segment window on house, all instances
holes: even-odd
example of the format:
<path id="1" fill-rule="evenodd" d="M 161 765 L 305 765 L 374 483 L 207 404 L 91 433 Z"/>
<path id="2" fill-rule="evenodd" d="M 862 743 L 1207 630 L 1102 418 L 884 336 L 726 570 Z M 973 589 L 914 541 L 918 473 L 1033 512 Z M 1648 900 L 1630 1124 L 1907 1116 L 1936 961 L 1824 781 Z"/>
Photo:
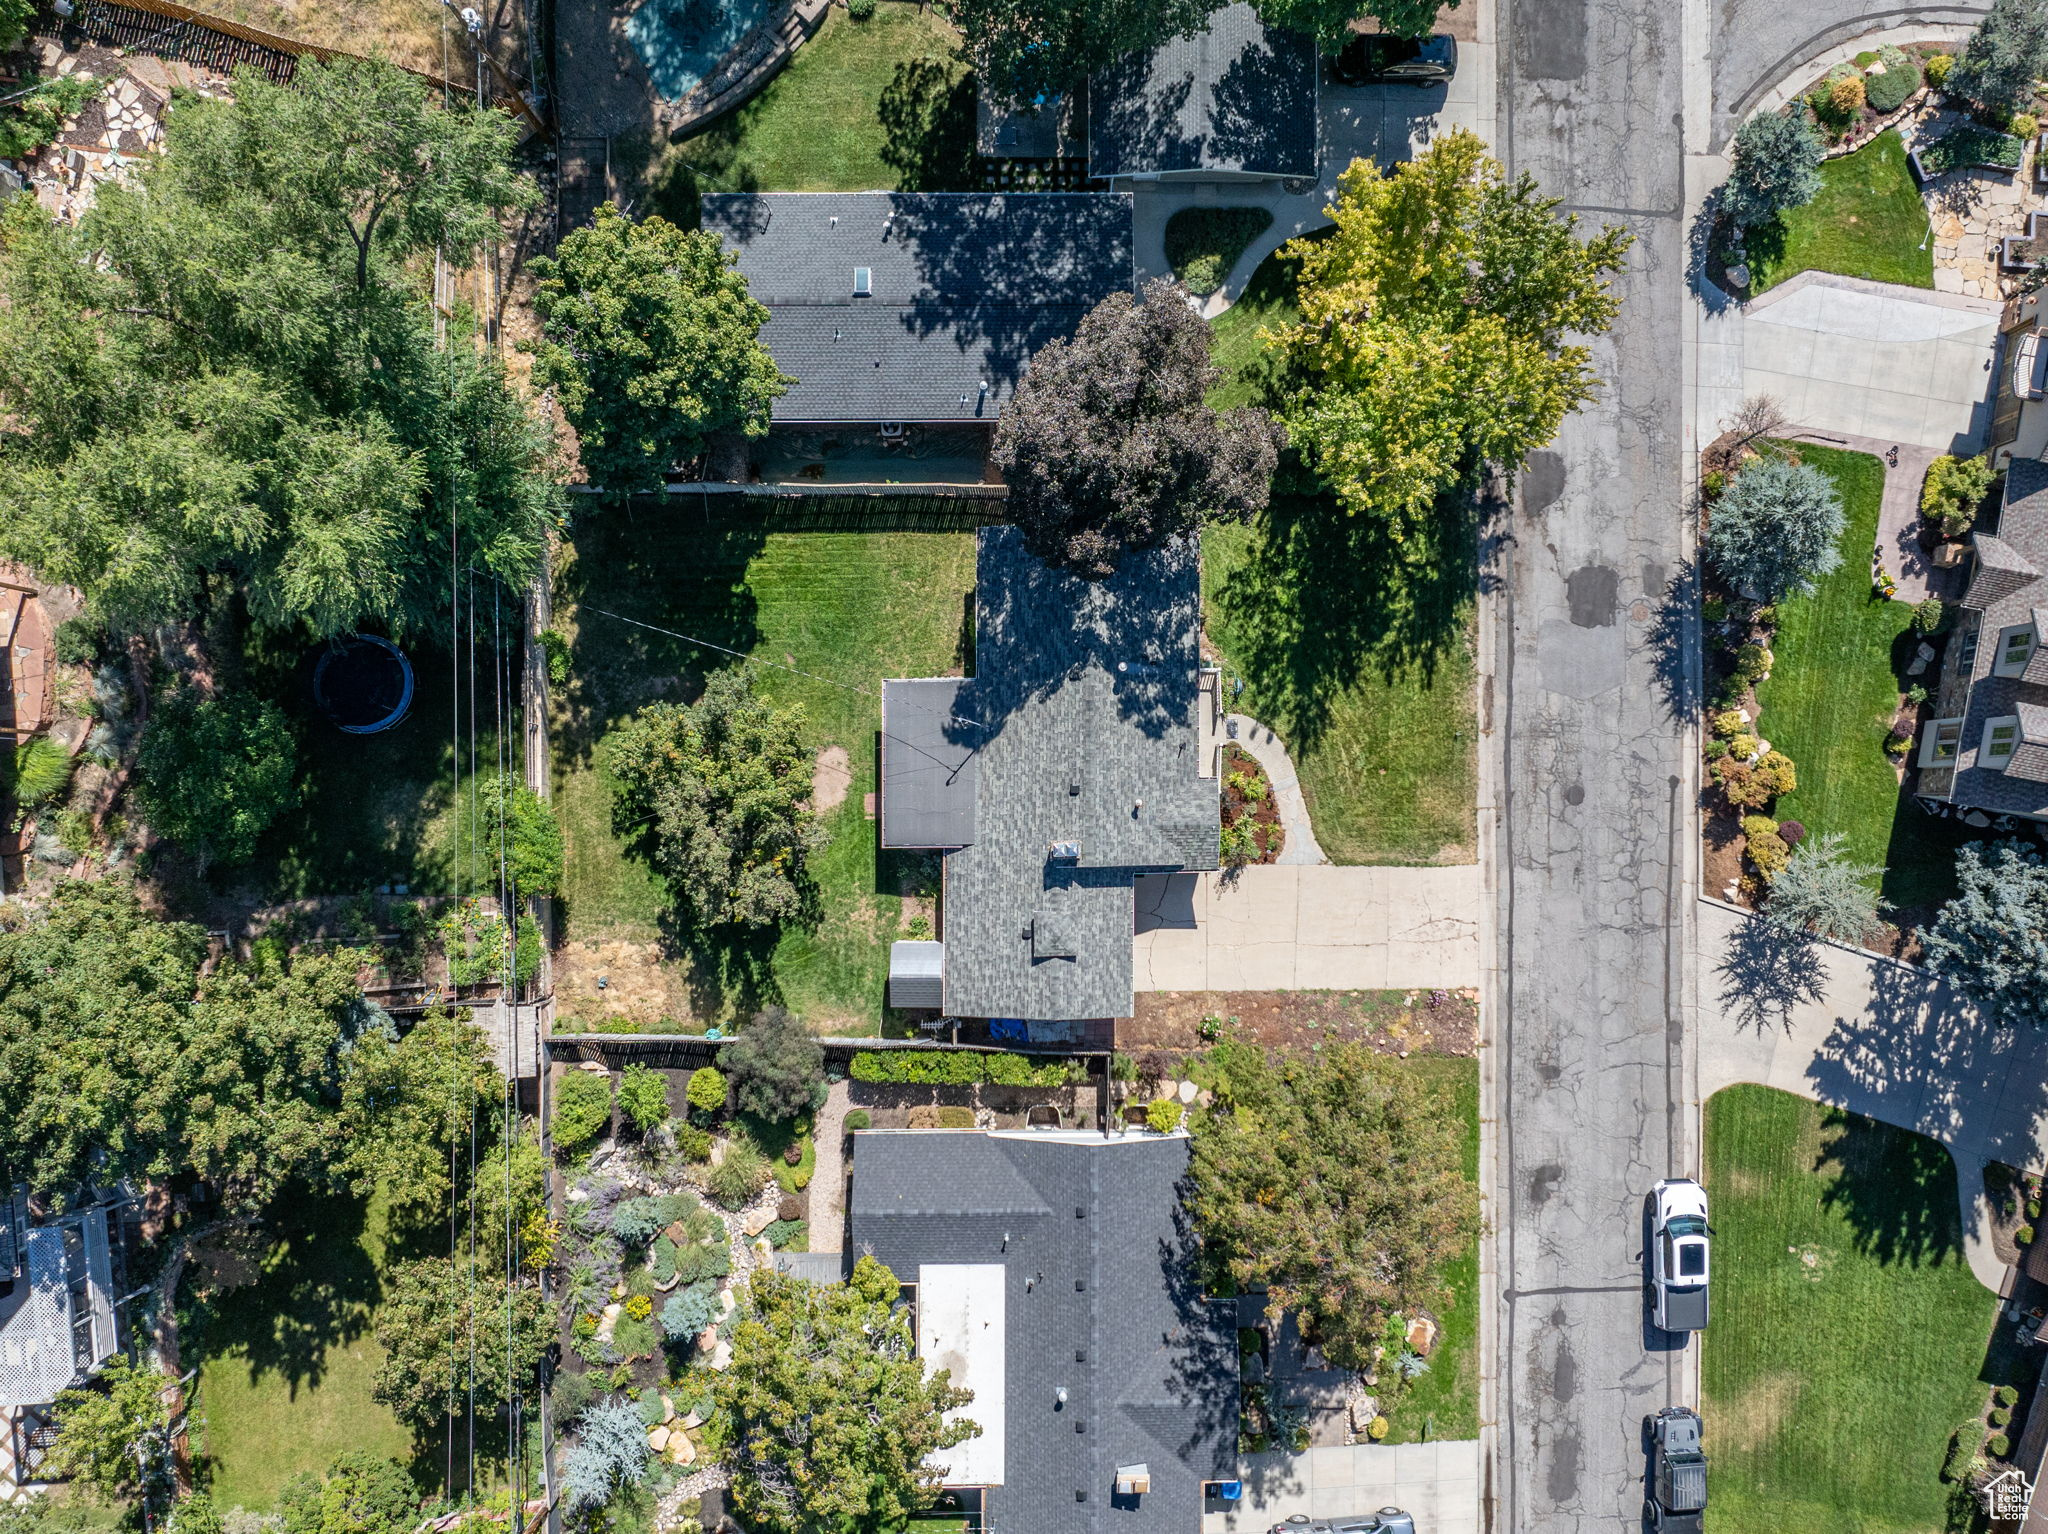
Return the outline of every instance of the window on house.
<path id="1" fill-rule="evenodd" d="M 1980 759 L 1983 765 L 2002 769 L 2015 751 L 2019 735 L 2019 722 L 2016 715 L 1989 720 L 1986 724 L 1980 748 Z"/>
<path id="2" fill-rule="evenodd" d="M 2013 676 L 2021 674 L 2025 669 L 2033 647 L 2035 636 L 2031 626 L 2023 626 L 2002 631 L 1996 661 L 1993 668 L 1994 675 Z"/>
<path id="3" fill-rule="evenodd" d="M 1924 737 L 1919 764 L 1924 767 L 1951 765 L 1956 761 L 1962 735 L 1963 721 L 1959 719 L 1937 720 L 1929 726 Z"/>
<path id="4" fill-rule="evenodd" d="M 1973 665 L 1977 653 L 1979 634 L 1973 622 L 1971 626 L 1958 632 L 1955 643 L 1956 655 L 1956 670 L 1967 674 Z"/>

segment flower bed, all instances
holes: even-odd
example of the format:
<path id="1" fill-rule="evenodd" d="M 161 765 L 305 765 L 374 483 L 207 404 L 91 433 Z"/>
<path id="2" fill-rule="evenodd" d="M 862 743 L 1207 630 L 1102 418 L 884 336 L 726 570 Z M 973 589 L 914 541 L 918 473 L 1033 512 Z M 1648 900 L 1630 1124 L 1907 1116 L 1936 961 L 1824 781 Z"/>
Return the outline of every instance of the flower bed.
<path id="1" fill-rule="evenodd" d="M 1255 759 L 1235 744 L 1225 747 L 1221 838 L 1223 862 L 1229 867 L 1276 862 L 1286 838 L 1266 773 Z"/>
<path id="2" fill-rule="evenodd" d="M 2007 175 L 2018 172 L 2023 152 L 2023 141 L 2016 136 L 1971 124 L 1954 129 L 1933 142 L 1910 153 L 1909 162 L 1920 182 L 1959 169 L 1983 169 Z"/>

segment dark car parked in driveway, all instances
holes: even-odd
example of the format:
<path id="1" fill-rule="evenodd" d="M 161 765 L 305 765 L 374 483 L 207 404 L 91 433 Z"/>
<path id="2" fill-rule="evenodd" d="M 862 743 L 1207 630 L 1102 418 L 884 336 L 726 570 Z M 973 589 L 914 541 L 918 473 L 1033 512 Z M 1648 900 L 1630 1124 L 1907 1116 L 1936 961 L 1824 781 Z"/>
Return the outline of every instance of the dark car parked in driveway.
<path id="1" fill-rule="evenodd" d="M 1330 64 L 1331 79 L 1339 85 L 1361 85 L 1381 83 L 1405 83 L 1421 87 L 1449 83 L 1457 67 L 1457 43 L 1451 36 L 1441 34 L 1415 39 L 1376 34 L 1355 36 Z"/>

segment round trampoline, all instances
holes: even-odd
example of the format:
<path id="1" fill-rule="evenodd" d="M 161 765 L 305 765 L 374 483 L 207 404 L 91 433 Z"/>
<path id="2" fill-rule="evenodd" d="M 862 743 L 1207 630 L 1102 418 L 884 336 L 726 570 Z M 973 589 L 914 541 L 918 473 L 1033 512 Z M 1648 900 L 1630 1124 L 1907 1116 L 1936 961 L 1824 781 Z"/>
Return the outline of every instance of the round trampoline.
<path id="1" fill-rule="evenodd" d="M 374 635 L 357 635 L 326 648 L 320 656 L 313 673 L 314 703 L 329 720 L 346 733 L 365 735 L 386 731 L 405 719 L 414 697 L 414 672 L 403 652 L 385 639 Z"/>

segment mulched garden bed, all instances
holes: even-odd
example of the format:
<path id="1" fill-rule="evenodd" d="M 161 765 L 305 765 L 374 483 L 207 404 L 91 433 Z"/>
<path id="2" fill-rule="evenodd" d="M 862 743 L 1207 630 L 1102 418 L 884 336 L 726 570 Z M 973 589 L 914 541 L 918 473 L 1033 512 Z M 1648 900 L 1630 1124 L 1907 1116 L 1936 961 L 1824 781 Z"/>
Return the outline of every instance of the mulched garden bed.
<path id="1" fill-rule="evenodd" d="M 1275 863 L 1284 847 L 1285 834 L 1266 772 L 1256 759 L 1235 744 L 1226 744 L 1223 759 L 1222 821 L 1225 850 L 1229 850 L 1233 829 L 1249 821 L 1257 856 L 1235 859 L 1225 856 L 1226 864 Z"/>
<path id="2" fill-rule="evenodd" d="M 1276 1050 L 1304 1050 L 1313 1045 L 1333 1041 L 1356 1042 L 1388 1054 L 1474 1055 L 1478 1045 L 1479 1005 L 1476 989 L 1249 992 L 1210 991 L 1138 993 L 1134 1017 L 1118 1025 L 1119 1049 L 1132 1055 L 1193 1053 L 1207 1048 L 1222 1031 Z"/>

